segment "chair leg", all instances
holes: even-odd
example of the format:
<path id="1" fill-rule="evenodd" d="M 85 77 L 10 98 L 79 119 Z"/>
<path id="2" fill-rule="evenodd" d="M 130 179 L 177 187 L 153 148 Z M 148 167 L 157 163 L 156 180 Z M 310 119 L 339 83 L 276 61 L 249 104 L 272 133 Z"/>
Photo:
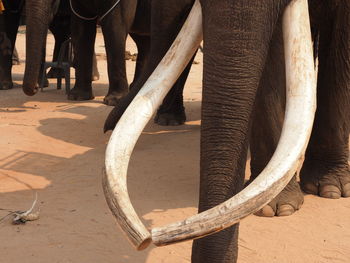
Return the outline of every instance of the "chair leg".
<path id="1" fill-rule="evenodd" d="M 64 68 L 65 76 L 65 84 L 66 94 L 68 94 L 70 90 L 70 66 L 68 66 Z"/>
<path id="2" fill-rule="evenodd" d="M 46 69 L 47 69 L 44 65 L 42 73 L 41 82 L 40 87 L 42 93 L 43 91 L 43 90 L 45 82 L 46 74 Z"/>
<path id="3" fill-rule="evenodd" d="M 58 75 L 57 82 L 57 89 L 60 90 L 61 88 L 62 82 L 62 78 L 59 76 Z"/>

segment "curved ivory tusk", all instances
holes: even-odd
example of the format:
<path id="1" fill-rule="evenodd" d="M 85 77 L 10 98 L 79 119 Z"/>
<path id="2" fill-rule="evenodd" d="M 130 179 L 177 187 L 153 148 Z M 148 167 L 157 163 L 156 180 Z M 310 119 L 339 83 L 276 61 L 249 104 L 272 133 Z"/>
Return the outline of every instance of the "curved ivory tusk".
<path id="1" fill-rule="evenodd" d="M 190 13 L 182 29 L 169 50 L 158 66 L 129 106 L 119 121 L 112 134 L 106 150 L 105 165 L 105 172 L 103 178 L 103 186 L 107 203 L 117 219 L 119 224 L 128 237 L 132 244 L 139 250 L 146 248 L 151 242 L 150 234 L 137 215 L 130 201 L 127 189 L 126 181 L 129 159 L 136 142 L 145 126 L 168 92 L 180 75 L 188 63 L 198 47 L 202 39 L 202 23 L 201 8 L 198 0 L 196 0 Z"/>
<path id="2" fill-rule="evenodd" d="M 231 226 L 243 218 L 257 211 L 273 199 L 287 184 L 295 173 L 300 162 L 303 158 L 312 127 L 316 104 L 316 86 L 309 20 L 307 0 L 293 0 L 285 11 L 283 21 L 287 83 L 287 101 L 285 119 L 282 134 L 277 148 L 269 163 L 256 180 L 238 194 L 218 206 L 182 221 L 152 230 L 152 240 L 157 245 L 164 245 L 201 237 L 214 233 Z"/>

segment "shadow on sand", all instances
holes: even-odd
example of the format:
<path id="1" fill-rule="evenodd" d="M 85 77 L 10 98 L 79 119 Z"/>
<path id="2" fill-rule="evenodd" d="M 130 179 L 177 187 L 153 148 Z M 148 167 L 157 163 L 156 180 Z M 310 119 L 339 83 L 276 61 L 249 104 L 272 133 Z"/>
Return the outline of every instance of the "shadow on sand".
<path id="1" fill-rule="evenodd" d="M 62 89 L 58 91 L 52 87 L 33 97 L 22 96 L 21 90 L 1 91 L 4 97 L 0 100 L 0 114 L 9 120 L 1 122 L 9 128 L 20 125 L 24 136 L 26 129 L 35 129 L 39 137 L 27 138 L 31 146 L 23 145 L 14 146 L 15 151 L 0 156 L 0 177 L 7 185 L 0 186 L 0 207 L 15 209 L 28 209 L 33 199 L 33 190 L 38 191 L 41 214 L 40 220 L 14 227 L 6 221 L 0 223 L 1 236 L 9 241 L 0 250 L 7 260 L 15 261 L 16 256 L 27 257 L 27 262 L 40 262 L 41 255 L 47 254 L 54 262 L 118 262 L 123 263 L 146 262 L 151 249 L 137 253 L 126 240 L 119 230 L 105 202 L 101 186 L 101 170 L 103 166 L 105 148 L 110 134 L 103 134 L 102 129 L 104 120 L 111 108 L 104 105 L 98 100 L 87 102 L 67 102 Z M 136 145 L 129 167 L 128 187 L 133 205 L 148 227 L 164 222 L 170 222 L 196 212 L 199 174 L 199 137 L 200 101 L 186 102 L 188 122 L 184 125 L 176 127 L 161 127 L 150 122 Z M 41 118 L 38 125 L 17 121 L 14 114 L 26 114 L 44 110 L 47 102 L 57 103 L 56 107 L 48 109 L 47 118 Z M 96 96 L 104 96 L 108 86 L 99 84 L 94 90 Z M 178 208 L 187 210 L 177 218 L 170 212 Z M 41 150 L 43 144 L 52 149 L 45 152 Z M 79 149 L 79 153 L 73 153 L 72 149 Z M 19 245 L 24 239 L 27 245 Z M 40 254 L 37 250 L 42 247 Z"/>

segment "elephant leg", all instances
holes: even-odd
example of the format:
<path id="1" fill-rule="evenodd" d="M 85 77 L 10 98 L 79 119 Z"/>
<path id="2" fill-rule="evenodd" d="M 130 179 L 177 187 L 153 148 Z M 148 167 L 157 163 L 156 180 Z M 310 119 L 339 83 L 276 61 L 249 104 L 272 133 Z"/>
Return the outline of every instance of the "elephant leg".
<path id="1" fill-rule="evenodd" d="M 0 14 L 0 90 L 4 90 L 11 89 L 13 86 L 11 74 L 11 69 L 12 65 L 9 64 L 11 60 L 11 64 L 12 64 L 11 57 L 11 42 L 7 35 L 5 27 L 6 27 L 5 22 L 4 14 Z"/>
<path id="2" fill-rule="evenodd" d="M 6 30 L 7 35 L 11 42 L 11 47 L 12 47 L 11 51 L 11 55 L 12 55 L 14 48 L 17 36 L 21 12 L 20 11 L 16 12 L 13 13 L 9 11 L 10 12 L 5 11 L 4 13 Z"/>
<path id="3" fill-rule="evenodd" d="M 150 51 L 150 44 L 151 46 L 150 40 L 150 36 L 144 35 L 139 35 L 135 33 L 130 33 L 130 35 L 136 44 L 138 53 L 137 56 L 135 72 L 133 81 L 130 85 L 130 89 L 132 89 L 135 84 L 145 70 L 145 67 L 149 59 Z"/>
<path id="4" fill-rule="evenodd" d="M 155 118 L 155 123 L 166 126 L 169 125 L 174 126 L 183 124 L 186 120 L 185 110 L 183 104 L 183 89 L 193 61 L 194 56 L 182 74 L 179 79 L 169 92 L 158 110 L 157 114 Z M 150 37 L 131 33 L 131 36 L 137 45 L 138 51 L 134 80 L 130 87 L 132 90 L 133 85 L 145 70 L 145 66 L 149 58 L 150 48 Z"/>
<path id="5" fill-rule="evenodd" d="M 249 130 L 254 102 L 259 83 L 266 61 L 269 46 L 274 28 L 270 25 L 275 25 L 284 8 L 287 1 L 208 1 L 202 0 L 204 47 L 203 91 L 202 110 L 201 139 L 199 211 L 207 210 L 227 200 L 243 188 L 245 165 L 249 135 Z M 236 262 L 238 246 L 238 224 L 218 233 L 194 241 L 192 251 L 192 263 L 229 263 Z"/>
<path id="6" fill-rule="evenodd" d="M 43 72 L 43 65 L 45 61 L 45 55 L 46 39 L 49 22 L 51 18 L 51 6 L 49 1 L 45 1 L 27 0 L 26 4 L 26 57 L 25 70 L 22 87 L 24 93 L 29 96 L 33 96 L 37 92 L 39 87 L 39 83 L 42 83 L 41 79 L 44 77 L 44 86 L 48 85 L 48 81 L 42 72 Z"/>
<path id="7" fill-rule="evenodd" d="M 253 118 L 250 141 L 251 159 L 251 176 L 250 181 L 254 180 L 266 166 L 271 158 L 277 146 L 281 132 L 283 123 L 285 106 L 285 72 L 281 21 L 280 20 L 275 30 L 274 35 L 271 42 L 268 56 L 264 71 L 261 78 L 253 112 Z M 299 185 L 296 180 L 295 175 L 286 187 L 276 198 L 257 213 L 257 215 L 266 216 L 275 216 L 273 215 L 283 216 L 290 215 L 300 208 L 303 202 L 303 195 Z"/>
<path id="8" fill-rule="evenodd" d="M 177 35 L 184 21 L 184 18 L 187 17 L 188 11 L 193 1 L 186 0 L 181 3 L 176 3 L 177 6 L 174 13 L 174 9 L 159 2 L 153 3 L 152 10 L 153 13 L 162 15 L 155 15 L 152 21 L 151 30 L 152 42 L 151 49 L 150 62 L 148 67 L 149 72 L 143 75 L 148 76 L 158 64 L 170 46 Z M 154 121 L 158 124 L 165 126 L 169 125 L 174 126 L 183 124 L 186 120 L 185 109 L 183 103 L 183 91 L 194 57 L 193 57 L 183 72 L 165 98 L 162 104 L 158 110 Z M 177 21 L 175 24 L 173 20 Z"/>
<path id="9" fill-rule="evenodd" d="M 186 121 L 186 117 L 185 110 L 183 102 L 183 90 L 194 59 L 195 55 L 194 55 L 189 63 L 174 85 L 169 92 L 163 101 L 162 105 L 158 109 L 155 119 L 155 123 L 165 126 L 173 126 L 182 125 Z"/>
<path id="10" fill-rule="evenodd" d="M 319 32 L 319 50 L 318 48 L 319 59 L 317 99 L 317 107 L 314 125 L 304 164 L 301 171 L 301 184 L 302 188 L 306 193 L 318 195 L 328 198 L 350 197 L 349 143 L 350 115 L 350 68 L 349 64 L 350 58 L 350 5 L 349 1 L 327 1 L 322 18 L 317 25 Z"/>
<path id="11" fill-rule="evenodd" d="M 92 90 L 92 65 L 94 49 L 94 45 L 96 34 L 96 21 L 87 21 L 80 19 L 73 15 L 72 15 L 71 19 L 72 25 L 71 29 L 72 31 L 72 39 L 74 54 L 75 65 L 76 69 L 75 73 L 76 77 L 75 87 L 69 92 L 68 97 L 69 100 L 90 100 L 94 98 Z"/>
<path id="12" fill-rule="evenodd" d="M 0 47 L 1 51 L 0 58 L 0 90 L 4 90 L 11 89 L 13 86 L 11 71 L 12 71 L 12 56 L 17 34 L 19 23 L 20 13 L 11 13 L 8 9 L 0 15 Z"/>
<path id="13" fill-rule="evenodd" d="M 125 54 L 126 40 L 127 35 L 132 25 L 136 9 L 136 3 L 125 2 L 119 5 L 109 14 L 102 20 L 101 25 L 105 43 L 107 58 L 109 85 L 109 90 L 103 101 L 105 105 L 115 106 L 119 103 L 120 99 L 128 93 L 128 84 L 126 72 Z"/>
<path id="14" fill-rule="evenodd" d="M 148 67 L 151 71 L 145 74 L 146 77 L 153 71 L 165 54 L 173 42 L 181 28 L 193 3 L 193 0 L 183 0 L 181 1 L 168 1 L 166 5 L 160 1 L 154 1 L 152 4 L 151 40 L 151 54 L 150 63 Z M 154 122 L 160 125 L 170 125 L 174 126 L 183 124 L 186 120 L 185 109 L 183 103 L 183 89 L 194 58 L 193 57 L 165 98 L 162 104 L 158 110 Z"/>
<path id="15" fill-rule="evenodd" d="M 171 0 L 164 4 L 164 1 L 156 0 L 152 2 L 151 10 L 152 15 L 150 36 L 151 34 L 151 44 L 149 58 L 145 67 L 145 71 L 143 73 L 134 85 L 138 89 L 140 88 L 154 70 L 161 60 L 175 39 L 183 24 L 188 14 L 193 3 L 193 0 Z"/>

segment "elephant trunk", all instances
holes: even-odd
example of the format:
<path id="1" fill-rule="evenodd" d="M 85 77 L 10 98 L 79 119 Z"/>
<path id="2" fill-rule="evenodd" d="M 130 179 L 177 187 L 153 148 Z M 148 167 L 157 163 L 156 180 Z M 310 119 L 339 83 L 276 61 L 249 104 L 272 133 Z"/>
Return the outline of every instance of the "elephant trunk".
<path id="1" fill-rule="evenodd" d="M 160 91 L 160 87 L 167 86 L 169 78 L 175 81 L 178 75 L 171 74 L 182 70 L 194 52 L 193 47 L 198 47 L 201 35 L 201 9 L 198 0 L 196 0 L 193 8 L 179 35 L 166 55 L 125 112 L 113 132 L 106 151 L 106 172 L 103 179 L 105 195 L 109 205 L 120 225 L 137 249 L 144 249 L 152 241 L 159 246 L 201 237 L 215 233 L 231 226 L 250 214 L 255 212 L 268 203 L 287 185 L 302 160 L 311 131 L 316 105 L 316 89 L 315 78 L 307 0 L 293 0 L 286 10 L 284 16 L 284 33 L 287 81 L 287 98 L 285 120 L 280 140 L 275 153 L 267 166 L 262 172 L 250 185 L 233 197 L 217 206 L 182 221 L 159 228 L 154 228 L 150 234 L 136 214 L 130 202 L 127 190 L 126 179 L 129 159 L 133 148 L 139 136 L 158 105 L 167 91 Z M 192 45 L 181 47 L 184 36 L 192 39 Z M 165 72 L 160 72 L 160 65 L 165 66 Z M 175 60 L 179 63 L 177 68 L 172 64 Z M 174 47 L 178 47 L 181 51 L 177 53 Z"/>
<path id="2" fill-rule="evenodd" d="M 35 94 L 38 90 L 38 81 L 40 72 L 41 64 L 43 60 L 44 53 L 46 42 L 47 31 L 51 16 L 51 1 L 39 0 L 27 0 L 26 5 L 26 61 L 24 77 L 23 82 L 23 90 L 26 95 L 31 96 Z"/>

